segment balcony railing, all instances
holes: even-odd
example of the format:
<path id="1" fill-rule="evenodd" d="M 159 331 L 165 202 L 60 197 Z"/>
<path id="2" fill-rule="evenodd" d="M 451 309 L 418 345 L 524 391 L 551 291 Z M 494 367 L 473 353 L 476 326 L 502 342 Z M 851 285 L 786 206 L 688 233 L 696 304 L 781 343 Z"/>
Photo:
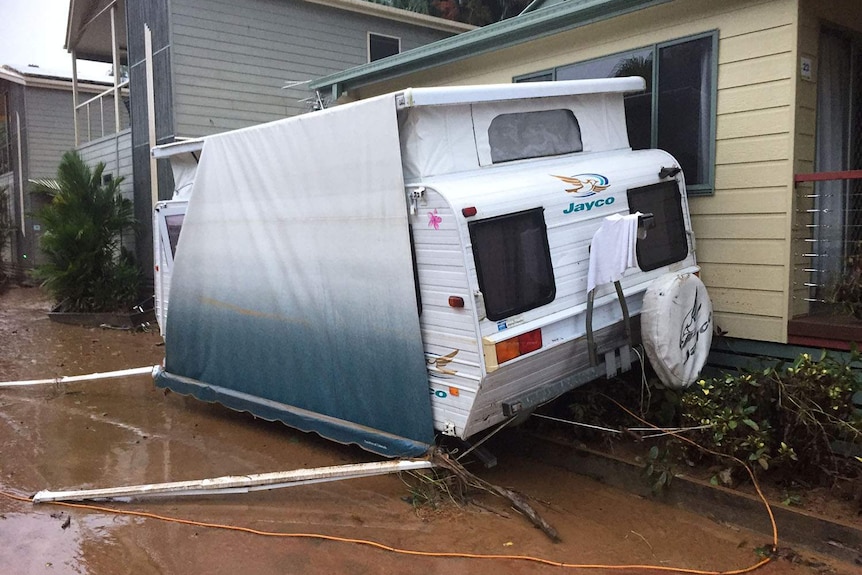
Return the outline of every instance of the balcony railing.
<path id="1" fill-rule="evenodd" d="M 793 317 L 788 326 L 789 341 L 793 343 L 845 348 L 850 341 L 862 342 L 862 238 L 862 170 L 798 174 L 793 177 L 797 189 L 796 230 L 794 237 L 794 264 Z"/>
<path id="2" fill-rule="evenodd" d="M 124 102 L 128 101 L 128 79 L 116 85 L 111 87 L 83 102 L 75 106 L 75 126 L 76 146 L 94 139 L 93 133 L 95 128 L 96 138 L 100 138 L 106 135 L 115 134 L 127 127 L 129 111 L 125 107 Z M 80 120 L 83 115 L 86 122 L 86 139 L 82 138 L 80 126 Z M 109 120 L 108 132 L 106 131 L 106 101 L 109 109 L 107 113 L 114 117 Z M 97 107 L 97 123 L 93 122 L 93 107 Z"/>

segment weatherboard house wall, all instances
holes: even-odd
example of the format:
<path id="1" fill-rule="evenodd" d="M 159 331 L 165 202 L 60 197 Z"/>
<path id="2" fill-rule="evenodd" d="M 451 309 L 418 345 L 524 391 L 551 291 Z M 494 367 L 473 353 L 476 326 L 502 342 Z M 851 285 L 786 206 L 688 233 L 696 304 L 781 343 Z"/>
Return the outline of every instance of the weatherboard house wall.
<path id="1" fill-rule="evenodd" d="M 58 76 L 37 68 L 3 66 L 0 70 L 0 97 L 6 94 L 10 150 L 9 161 L 10 173 L 6 178 L 10 220 L 15 229 L 10 244 L 10 257 L 4 261 L 13 263 L 16 269 L 29 269 L 43 262 L 39 245 L 43 230 L 35 214 L 45 200 L 30 193 L 30 179 L 55 179 L 60 159 L 64 153 L 75 148 L 75 128 L 72 107 L 72 83 L 70 78 Z M 79 130 L 90 130 L 94 133 L 101 129 L 100 119 L 92 114 L 88 121 L 86 116 L 79 120 Z M 88 83 L 78 86 L 85 98 L 103 89 L 102 85 Z M 105 106 L 105 113 L 113 117 L 113 106 L 109 100 Z"/>
<path id="2" fill-rule="evenodd" d="M 307 81 L 367 62 L 369 33 L 399 38 L 404 51 L 474 27 L 358 0 L 157 0 L 125 3 L 132 126 L 132 158 L 134 178 L 135 214 L 139 222 L 151 221 L 150 151 L 145 30 L 151 30 L 155 144 L 170 143 L 178 138 L 205 136 L 308 112 L 312 109 L 314 92 L 309 90 Z M 151 230 L 147 225 L 137 241 L 137 255 L 146 273 L 152 274 Z M 159 162 L 157 169 L 159 199 L 170 199 L 174 185 L 168 162 Z"/>
<path id="3" fill-rule="evenodd" d="M 808 206 L 800 205 L 793 174 L 814 171 L 816 78 L 800 76 L 800 57 L 816 62 L 818 38 L 823 26 L 836 26 L 862 32 L 862 8 L 856 0 L 837 0 L 827 3 L 810 0 L 646 0 L 630 1 L 571 0 L 558 3 L 536 3 L 520 16 L 398 56 L 390 62 L 374 63 L 322 79 L 312 85 L 344 100 L 362 99 L 410 86 L 455 85 L 510 82 L 524 76 L 664 42 L 713 33 L 717 41 L 714 135 L 714 178 L 710 191 L 690 198 L 693 227 L 697 240 L 697 258 L 714 304 L 715 324 L 729 336 L 765 342 L 788 343 L 788 323 L 796 316 L 809 312 L 802 254 L 806 252 L 802 229 L 806 223 L 797 213 Z"/>

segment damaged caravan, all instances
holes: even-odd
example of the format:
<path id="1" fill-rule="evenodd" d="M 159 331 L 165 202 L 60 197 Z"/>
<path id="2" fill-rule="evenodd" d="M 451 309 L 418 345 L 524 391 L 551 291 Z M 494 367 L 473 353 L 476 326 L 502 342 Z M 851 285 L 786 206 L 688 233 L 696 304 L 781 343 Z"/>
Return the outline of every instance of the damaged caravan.
<path id="1" fill-rule="evenodd" d="M 676 159 L 661 150 L 631 151 L 627 137 L 623 95 L 644 89 L 641 77 L 561 82 L 413 89 L 206 138 L 201 143 L 155 148 L 156 157 L 179 157 L 196 145 L 201 153 L 190 195 L 157 207 L 156 260 L 171 251 L 171 277 L 161 285 L 160 317 L 166 342 L 164 367 L 156 374 L 157 385 L 392 457 L 423 454 L 441 433 L 466 440 L 515 420 L 578 385 L 630 369 L 642 342 L 668 385 L 691 384 L 704 363 L 711 337 L 711 304 L 698 277 L 684 179 Z M 165 216 L 185 212 L 180 235 L 173 245 Z"/>

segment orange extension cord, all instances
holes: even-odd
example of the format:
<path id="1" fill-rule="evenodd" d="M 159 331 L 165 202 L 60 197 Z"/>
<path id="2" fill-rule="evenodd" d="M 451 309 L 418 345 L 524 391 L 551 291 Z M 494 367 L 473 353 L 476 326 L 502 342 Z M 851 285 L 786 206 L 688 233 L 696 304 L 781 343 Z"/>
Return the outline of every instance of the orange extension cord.
<path id="1" fill-rule="evenodd" d="M 62 502 L 49 502 L 54 505 L 121 515 L 140 517 L 193 526 L 242 532 L 262 536 L 288 538 L 306 538 L 361 545 L 367 546 L 397 554 L 436 558 L 457 558 L 495 560 L 515 560 L 571 569 L 597 569 L 610 571 L 633 570 L 655 571 L 695 575 L 739 575 L 752 572 L 772 561 L 772 557 L 767 557 L 752 566 L 738 570 L 724 571 L 713 571 L 640 564 L 620 565 L 580 564 L 559 562 L 537 557 L 517 555 L 480 554 L 457 552 L 431 552 L 397 548 L 370 540 L 347 538 L 321 534 L 272 532 L 237 526 L 203 522 L 142 512 L 117 509 L 93 505 Z M 714 455 L 735 460 L 746 469 L 760 498 L 767 509 L 773 530 L 773 553 L 778 551 L 778 536 L 777 527 L 771 507 L 762 492 L 754 474 L 748 466 L 738 458 L 719 453 L 703 447 L 689 439 L 674 433 L 676 437 Z M 608 398 L 629 415 L 648 426 L 655 427 L 612 399 Z M 30 499 L 0 491 L 0 495 L 20 502 L 33 503 Z"/>

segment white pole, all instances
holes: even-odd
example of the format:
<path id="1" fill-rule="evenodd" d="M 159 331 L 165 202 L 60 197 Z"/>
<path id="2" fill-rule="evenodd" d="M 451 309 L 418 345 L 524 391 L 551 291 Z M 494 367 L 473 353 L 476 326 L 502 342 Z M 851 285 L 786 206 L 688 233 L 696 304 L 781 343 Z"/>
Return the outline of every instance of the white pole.
<path id="1" fill-rule="evenodd" d="M 24 201 L 25 201 L 24 192 L 24 183 L 23 176 L 24 176 L 22 152 L 22 136 L 20 116 L 16 110 L 17 147 L 19 191 L 19 211 L 21 236 L 26 238 L 27 232 L 25 222 L 25 215 L 26 211 Z"/>
<path id="2" fill-rule="evenodd" d="M 115 2 L 111 7 L 110 17 L 111 21 L 112 55 L 112 61 L 114 76 L 114 85 L 113 92 L 114 104 L 115 134 L 119 133 L 120 129 L 120 96 L 119 85 L 121 81 L 120 64 L 117 32 L 116 27 L 117 7 Z"/>
<path id="3" fill-rule="evenodd" d="M 226 476 L 208 479 L 86 490 L 52 492 L 47 490 L 40 491 L 33 498 L 34 503 L 57 501 L 133 498 L 152 496 L 179 496 L 236 493 L 265 490 L 346 479 L 365 477 L 434 467 L 432 461 L 415 459 L 354 464 L 239 476 Z"/>
<path id="4" fill-rule="evenodd" d="M 150 151 L 156 144 L 156 133 L 154 71 L 152 39 L 152 33 L 149 27 L 145 23 L 145 59 L 147 91 L 148 129 Z M 157 167 L 155 158 L 150 154 L 151 211 L 158 201 L 158 190 Z"/>
<path id="5" fill-rule="evenodd" d="M 152 374 L 161 366 L 147 366 L 116 371 L 75 376 L 66 376 L 50 379 L 28 380 L 5 382 L 0 382 L 0 388 L 30 386 L 37 385 L 69 383 L 83 381 L 118 378 L 143 374 Z"/>
<path id="6" fill-rule="evenodd" d="M 76 51 L 73 49 L 71 54 L 72 58 L 72 81 L 73 103 L 73 114 L 75 138 L 75 148 L 80 144 L 80 139 L 78 121 L 78 88 L 77 65 L 77 58 Z"/>

